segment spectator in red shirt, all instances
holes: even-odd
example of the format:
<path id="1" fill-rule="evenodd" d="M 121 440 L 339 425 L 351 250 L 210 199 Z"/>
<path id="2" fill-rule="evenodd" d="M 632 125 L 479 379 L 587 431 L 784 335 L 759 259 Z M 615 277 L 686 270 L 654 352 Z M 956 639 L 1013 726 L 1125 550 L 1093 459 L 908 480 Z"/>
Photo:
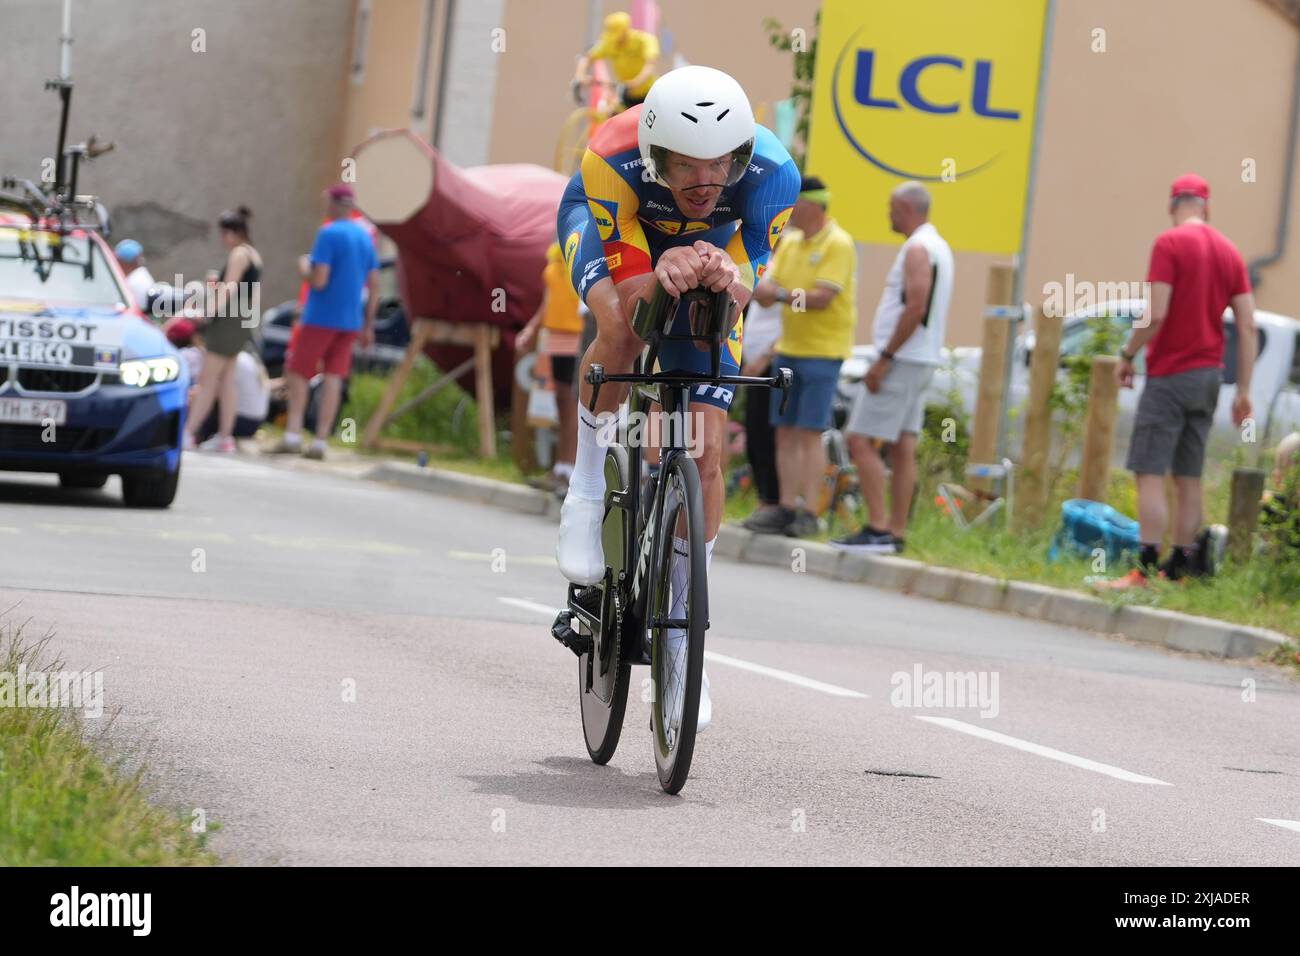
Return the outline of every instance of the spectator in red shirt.
<path id="1" fill-rule="evenodd" d="M 1238 341 L 1237 389 L 1232 411 L 1233 422 L 1240 427 L 1253 413 L 1250 390 L 1257 345 L 1253 296 L 1244 260 L 1232 242 L 1208 224 L 1209 185 L 1203 178 L 1190 174 L 1178 178 L 1172 186 L 1169 209 L 1174 225 L 1155 240 L 1149 267 L 1150 301 L 1146 324 L 1135 323 L 1116 373 L 1121 387 L 1133 387 L 1135 356 L 1147 347 L 1147 378 L 1138 406 L 1127 463 L 1137 481 L 1141 550 L 1138 567 L 1111 585 L 1118 588 L 1144 586 L 1156 574 L 1175 580 L 1193 573 L 1194 543 L 1202 522 L 1202 475 L 1207 439 L 1217 403 L 1225 351 L 1223 313 L 1230 303 L 1234 312 Z M 1173 528 L 1174 549 L 1165 564 L 1159 563 L 1159 546 L 1169 525 L 1163 475 L 1172 471 L 1177 489 L 1177 508 Z"/>

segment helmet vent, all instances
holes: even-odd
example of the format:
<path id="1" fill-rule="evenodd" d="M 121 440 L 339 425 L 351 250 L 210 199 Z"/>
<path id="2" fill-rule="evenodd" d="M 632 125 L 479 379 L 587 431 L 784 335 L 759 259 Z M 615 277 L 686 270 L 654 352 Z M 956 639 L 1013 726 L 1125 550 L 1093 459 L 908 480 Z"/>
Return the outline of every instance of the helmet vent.
<path id="1" fill-rule="evenodd" d="M 698 124 L 699 121 L 696 117 L 682 111 L 681 115 L 692 122 Z"/>
<path id="2" fill-rule="evenodd" d="M 724 110 L 716 117 L 717 121 L 721 121 L 730 111 L 730 108 Z"/>
<path id="3" fill-rule="evenodd" d="M 698 107 L 709 107 L 715 105 L 712 101 L 708 102 L 702 102 L 694 104 Z"/>

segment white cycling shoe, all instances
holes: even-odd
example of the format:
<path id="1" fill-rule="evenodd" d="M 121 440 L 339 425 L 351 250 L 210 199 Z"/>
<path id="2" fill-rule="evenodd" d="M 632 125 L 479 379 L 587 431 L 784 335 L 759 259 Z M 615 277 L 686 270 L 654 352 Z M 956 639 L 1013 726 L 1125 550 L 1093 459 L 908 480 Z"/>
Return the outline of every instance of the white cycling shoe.
<path id="1" fill-rule="evenodd" d="M 563 575 L 574 584 L 586 586 L 598 583 L 604 576 L 606 568 L 603 555 L 602 526 L 605 512 L 603 499 L 591 499 L 580 497 L 570 492 L 562 503 L 560 528 L 556 551 L 557 562 Z"/>

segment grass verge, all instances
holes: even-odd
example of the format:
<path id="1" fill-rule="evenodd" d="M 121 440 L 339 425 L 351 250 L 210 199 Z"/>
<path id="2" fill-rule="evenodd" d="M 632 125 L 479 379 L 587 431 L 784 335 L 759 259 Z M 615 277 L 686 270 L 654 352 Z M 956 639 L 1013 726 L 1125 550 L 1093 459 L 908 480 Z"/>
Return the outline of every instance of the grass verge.
<path id="1" fill-rule="evenodd" d="M 42 662 L 46 642 L 24 642 L 21 625 L 0 621 L 0 866 L 153 866 L 214 865 L 220 862 L 206 846 L 206 834 L 191 834 L 189 819 L 152 803 L 140 769 L 129 771 L 122 762 L 106 758 L 92 742 L 87 720 L 78 709 L 46 706 L 17 706 L 19 692 L 26 702 L 27 692 L 15 686 L 21 666 L 27 676 L 61 671 L 61 661 Z M 209 822 L 209 831 L 219 826 Z"/>

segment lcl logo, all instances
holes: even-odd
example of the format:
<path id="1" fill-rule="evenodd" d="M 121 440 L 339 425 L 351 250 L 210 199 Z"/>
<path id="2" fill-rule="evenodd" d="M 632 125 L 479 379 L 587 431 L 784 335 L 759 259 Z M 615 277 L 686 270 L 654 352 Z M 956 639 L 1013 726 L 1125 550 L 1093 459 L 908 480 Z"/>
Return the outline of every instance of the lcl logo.
<path id="1" fill-rule="evenodd" d="M 897 89 L 904 102 L 913 108 L 924 112 L 941 115 L 960 113 L 961 102 L 935 103 L 923 98 L 919 88 L 922 75 L 928 70 L 944 68 L 961 72 L 965 70 L 965 62 L 958 57 L 939 55 L 917 57 L 903 68 L 898 78 Z M 976 59 L 974 65 L 970 101 L 971 110 L 975 115 L 994 120 L 1018 120 L 1021 114 L 1018 110 L 997 109 L 989 105 L 994 67 L 993 61 Z M 854 100 L 863 107 L 886 109 L 901 109 L 897 101 L 873 94 L 873 81 L 875 77 L 876 55 L 874 50 L 857 50 L 854 83 Z"/>
<path id="2" fill-rule="evenodd" d="M 878 151 L 879 145 L 863 143 L 869 124 L 858 122 L 858 133 L 851 126 L 846 110 L 860 109 L 902 111 L 906 108 L 933 117 L 952 116 L 964 113 L 995 122 L 989 129 L 1009 130 L 1022 116 L 1022 110 L 1009 108 L 1004 100 L 993 104 L 995 63 L 988 59 L 965 60 L 951 55 L 927 55 L 916 57 L 905 64 L 894 79 L 881 68 L 876 50 L 859 47 L 856 32 L 844 45 L 836 58 L 831 94 L 835 121 L 848 144 L 870 164 L 893 177 L 938 183 L 946 179 L 937 159 L 931 168 L 917 168 L 915 161 L 904 164 L 884 158 Z M 969 75 L 969 101 L 964 94 L 955 101 L 937 102 L 920 91 L 924 79 L 930 71 L 955 72 L 963 76 Z M 1002 153 L 998 151 L 982 161 L 967 165 L 951 174 L 953 180 L 963 179 L 990 167 Z M 841 90 L 841 79 L 852 82 L 852 96 Z M 874 130 L 872 138 L 880 137 L 879 129 Z M 852 66 L 851 76 L 845 66 Z M 846 65 L 851 53 L 854 59 Z"/>

